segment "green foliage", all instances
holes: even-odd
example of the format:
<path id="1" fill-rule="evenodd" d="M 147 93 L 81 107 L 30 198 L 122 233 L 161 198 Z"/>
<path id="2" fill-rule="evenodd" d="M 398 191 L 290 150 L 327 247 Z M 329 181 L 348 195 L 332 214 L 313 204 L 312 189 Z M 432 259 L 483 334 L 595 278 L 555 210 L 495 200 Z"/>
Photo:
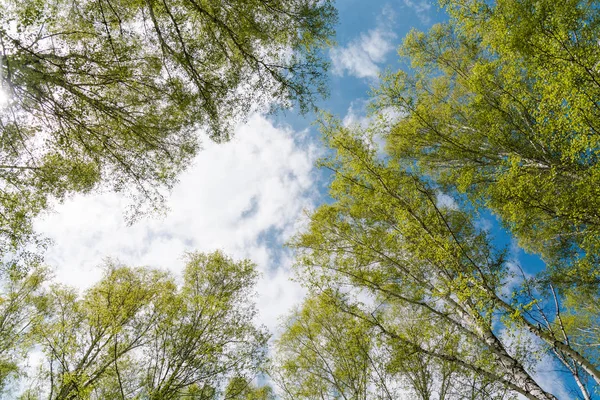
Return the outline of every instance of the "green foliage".
<path id="1" fill-rule="evenodd" d="M 573 292 L 568 295 L 565 302 L 566 313 L 561 317 L 566 330 L 571 340 L 578 349 L 597 365 L 600 364 L 600 300 L 597 295 L 583 292 Z"/>
<path id="2" fill-rule="evenodd" d="M 598 98 L 600 94 L 600 71 L 597 64 L 600 54 L 597 39 L 600 33 L 600 15 L 596 2 L 585 0 L 556 1 L 548 0 L 500 0 L 492 3 L 481 0 L 449 0 L 440 2 L 446 6 L 451 18 L 448 23 L 436 25 L 427 33 L 413 31 L 405 41 L 399 53 L 409 59 L 413 69 L 388 75 L 377 92 L 380 107 L 392 107 L 405 115 L 389 133 L 388 150 L 406 166 L 413 165 L 445 187 L 465 194 L 479 206 L 493 210 L 517 237 L 521 246 L 543 256 L 552 279 L 561 289 L 574 285 L 598 287 L 598 266 L 600 250 L 600 219 L 597 211 L 600 206 L 600 147 Z"/>
<path id="3" fill-rule="evenodd" d="M 538 361 L 536 352 L 531 351 L 531 340 L 540 340 L 548 346 L 540 349 L 557 351 L 576 372 L 600 381 L 599 370 L 593 359 L 579 353 L 576 346 L 555 326 L 537 321 L 550 321 L 548 310 L 538 305 L 542 299 L 532 291 L 510 297 L 509 281 L 513 278 L 503 252 L 495 250 L 485 232 L 477 228 L 471 213 L 459 207 L 438 205 L 441 188 L 416 175 L 417 170 L 395 155 L 380 159 L 373 138 L 379 134 L 377 125 L 367 132 L 346 128 L 334 121 L 328 121 L 323 132 L 334 153 L 321 163 L 335 173 L 330 192 L 333 202 L 318 208 L 312 216 L 307 230 L 296 237 L 291 244 L 299 251 L 298 260 L 300 279 L 317 293 L 351 293 L 338 302 L 337 307 L 370 325 L 379 335 L 388 339 L 399 354 L 413 354 L 436 360 L 441 371 L 449 365 L 464 375 L 474 377 L 478 384 L 501 397 L 508 395 L 506 390 L 519 393 L 532 399 L 554 399 L 538 384 L 530 373 Z M 419 359 L 398 365 L 405 375 L 419 364 Z M 372 296 L 372 305 L 357 303 L 356 292 Z M 413 373 L 413 385 L 419 385 Z"/>
<path id="4" fill-rule="evenodd" d="M 130 268 L 107 261 L 103 279 L 80 295 L 75 289 L 53 284 L 47 295 L 48 311 L 43 321 L 36 325 L 33 343 L 41 347 L 44 356 L 37 375 L 31 379 L 37 386 L 28 392 L 42 393 L 49 399 L 93 399 L 116 398 L 174 399 L 181 398 L 214 399 L 221 393 L 230 378 L 251 379 L 263 365 L 268 337 L 264 329 L 254 325 L 255 308 L 251 298 L 257 274 L 252 263 L 245 261 L 236 262 L 219 252 L 209 254 L 193 253 L 188 255 L 182 285 L 178 286 L 169 272 L 145 268 Z"/>
<path id="5" fill-rule="evenodd" d="M 327 301 L 326 296 L 307 299 L 302 308 L 295 311 L 288 319 L 284 326 L 285 331 L 277 342 L 278 361 L 273 368 L 273 376 L 283 390 L 285 399 L 330 399 L 347 398 L 357 399 L 377 398 L 369 386 L 373 383 L 378 384 L 386 382 L 372 382 L 373 369 L 381 366 L 373 365 L 369 355 L 372 345 L 372 332 L 368 325 L 348 314 L 339 312 L 332 303 Z"/>
<path id="6" fill-rule="evenodd" d="M 412 31 L 399 52 L 411 62 L 411 70 L 388 75 L 377 92 L 378 107 L 391 107 L 404 115 L 386 135 L 388 151 L 401 166 L 426 176 L 447 191 L 465 194 L 476 207 L 491 209 L 514 234 L 522 247 L 540 255 L 546 263 L 546 270 L 534 279 L 547 297 L 542 300 L 535 290 L 536 282 L 525 282 L 523 291 L 514 297 L 515 310 L 508 319 L 537 321 L 551 335 L 545 340 L 554 354 L 572 374 L 585 398 L 589 398 L 585 384 L 587 377 L 580 369 L 587 363 L 586 371 L 599 383 L 596 326 L 598 321 L 597 303 L 599 286 L 600 222 L 598 218 L 600 178 L 598 121 L 600 116 L 597 101 L 600 91 L 598 71 L 600 11 L 593 1 L 502 0 L 491 3 L 478 0 L 450 0 L 441 2 L 450 14 L 450 22 L 434 26 L 428 33 Z M 552 336 L 575 352 L 568 355 L 551 342 Z"/>
<path id="7" fill-rule="evenodd" d="M 234 377 L 229 382 L 225 390 L 225 399 L 240 400 L 275 400 L 276 398 L 270 386 L 264 386 L 258 387 L 254 385 L 246 379 L 241 377 Z"/>
<path id="8" fill-rule="evenodd" d="M 72 192 L 86 192 L 101 187 L 119 191 L 128 190 L 134 198 L 133 214 L 161 207 L 161 189 L 169 189 L 199 149 L 198 131 L 205 131 L 215 141 L 228 140 L 234 126 L 250 112 L 275 102 L 283 107 L 296 103 L 303 112 L 311 109 L 315 95 L 325 93 L 324 74 L 326 63 L 321 58 L 321 48 L 329 43 L 336 17 L 331 1 L 305 0 L 188 0 L 166 1 L 148 0 L 22 1 L 6 0 L 0 6 L 0 43 L 0 87 L 11 99 L 0 111 L 0 218 L 1 256 L 8 254 L 33 239 L 30 220 L 49 206 L 49 199 L 61 199 Z"/>
<path id="9" fill-rule="evenodd" d="M 0 298 L 0 392 L 4 391 L 8 384 L 21 376 L 22 372 L 21 368 L 34 341 L 32 334 L 43 318 L 47 307 L 46 301 L 43 295 L 43 286 L 48 278 L 48 271 L 42 267 L 34 266 L 26 273 L 14 269 L 5 272 L 6 278 L 2 283 Z"/>
<path id="10" fill-rule="evenodd" d="M 276 344 L 276 356 L 271 375 L 282 390 L 283 398 L 296 399 L 380 399 L 413 398 L 422 400 L 477 399 L 503 399 L 512 398 L 502 387 L 454 364 L 414 350 L 404 343 L 381 334 L 378 328 L 369 321 L 369 313 L 363 311 L 365 304 L 348 305 L 349 296 L 329 291 L 309 296 L 300 309 L 291 314 L 284 326 L 284 332 Z M 388 318 L 394 318 L 402 324 L 404 334 L 414 343 L 447 352 L 458 345 L 455 333 L 443 330 L 448 326 L 422 325 L 418 308 L 406 309 L 392 317 L 391 304 L 386 304 Z"/>
<path id="11" fill-rule="evenodd" d="M 257 276 L 254 264 L 248 261 L 235 262 L 217 251 L 209 255 L 190 254 L 184 274 L 184 283 L 176 297 L 168 303 L 169 314 L 157 327 L 150 340 L 147 357 L 143 363 L 146 371 L 144 379 L 150 398 L 162 399 L 175 397 L 183 387 L 200 383 L 218 388 L 225 377 L 254 377 L 265 359 L 268 336 L 264 329 L 254 326 L 255 307 L 251 299 L 254 294 L 253 289 Z"/>

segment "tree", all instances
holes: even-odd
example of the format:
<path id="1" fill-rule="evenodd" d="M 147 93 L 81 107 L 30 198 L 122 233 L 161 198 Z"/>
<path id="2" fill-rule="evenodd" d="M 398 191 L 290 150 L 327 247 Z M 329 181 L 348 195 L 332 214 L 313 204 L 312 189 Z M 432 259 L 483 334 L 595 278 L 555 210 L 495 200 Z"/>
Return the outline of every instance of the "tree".
<path id="1" fill-rule="evenodd" d="M 318 49 L 328 44 L 336 14 L 330 0 L 187 0 L 165 1 L 152 0 L 20 1 L 7 0 L 1 4 L 0 55 L 1 90 L 9 99 L 0 111 L 0 224 L 3 256 L 32 239 L 31 219 L 48 207 L 48 201 L 76 192 L 87 192 L 100 186 L 116 190 L 130 190 L 136 201 L 154 208 L 160 206 L 161 196 L 159 188 L 170 188 L 199 148 L 197 131 L 204 130 L 215 141 L 227 140 L 235 124 L 252 110 L 274 102 L 284 106 L 296 103 L 302 111 L 310 110 L 315 95 L 325 91 L 323 80 L 325 65 Z M 138 203 L 132 209 L 139 212 Z"/>
<path id="2" fill-rule="evenodd" d="M 283 335 L 276 341 L 277 361 L 273 367 L 273 377 L 282 389 L 284 398 L 295 399 L 356 399 L 379 398 L 370 386 L 386 384 L 384 379 L 380 382 L 373 379 L 375 372 L 383 372 L 381 364 L 375 364 L 369 355 L 373 346 L 369 326 L 347 314 L 340 313 L 322 298 L 308 298 L 301 309 L 295 311 L 285 322 Z"/>
<path id="3" fill-rule="evenodd" d="M 234 377 L 229 382 L 225 391 L 225 399 L 238 400 L 275 400 L 276 398 L 271 387 L 269 386 L 255 386 L 245 378 L 241 377 Z"/>
<path id="4" fill-rule="evenodd" d="M 44 357 L 31 389 L 24 396 L 34 393 L 51 400 L 66 399 L 140 398 L 159 399 L 195 398 L 202 399 L 219 398 L 229 379 L 252 379 L 265 360 L 268 335 L 263 328 L 254 325 L 255 305 L 249 300 L 257 275 L 254 265 L 247 261 L 236 262 L 219 252 L 209 254 L 193 253 L 188 255 L 182 284 L 179 288 L 168 272 L 145 268 L 131 268 L 112 263 L 106 263 L 104 278 L 80 296 L 74 289 L 55 284 L 48 293 L 49 313 L 36 331 L 36 343 L 43 349 Z"/>
<path id="5" fill-rule="evenodd" d="M 5 272 L 6 278 L 2 282 L 2 288 L 0 298 L 0 393 L 4 390 L 10 382 L 20 377 L 22 373 L 22 366 L 34 341 L 32 333 L 44 317 L 46 305 L 42 286 L 48 281 L 48 271 L 44 268 L 36 266 L 26 273 L 13 269 Z"/>
<path id="6" fill-rule="evenodd" d="M 265 330 L 254 325 L 256 312 L 255 305 L 250 300 L 254 294 L 253 289 L 257 276 L 255 265 L 248 261 L 235 262 L 217 251 L 209 255 L 197 254 L 190 256 L 184 275 L 184 284 L 177 298 L 170 301 L 169 309 L 173 309 L 167 319 L 158 326 L 149 340 L 148 353 L 143 362 L 145 373 L 144 382 L 151 399 L 173 398 L 184 388 L 198 383 L 220 389 L 224 378 L 250 379 L 259 372 L 266 356 L 268 335 Z"/>
<path id="7" fill-rule="evenodd" d="M 274 380 L 282 388 L 283 398 L 296 399 L 387 399 L 408 398 L 421 400 L 480 399 L 499 399 L 512 398 L 502 386 L 484 379 L 452 363 L 421 353 L 411 352 L 394 341 L 379 334 L 378 330 L 362 316 L 358 317 L 359 308 L 343 309 L 348 295 L 326 291 L 308 297 L 300 309 L 295 310 L 287 319 L 282 336 L 276 342 L 276 357 L 272 372 Z M 456 345 L 454 333 L 439 330 L 434 335 L 430 326 L 425 329 L 419 324 L 420 320 L 409 313 L 402 320 L 402 324 L 411 326 L 405 331 L 413 341 L 428 342 L 439 350 Z"/>
<path id="8" fill-rule="evenodd" d="M 529 292 L 533 299 L 517 291 L 512 293 L 506 287 L 511 274 L 504 252 L 494 249 L 486 232 L 476 227 L 472 214 L 459 208 L 439 205 L 440 188 L 416 175 L 414 169 L 406 169 L 405 160 L 390 156 L 383 159 L 377 157 L 377 150 L 372 138 L 377 132 L 374 126 L 370 132 L 352 131 L 334 122 L 324 127 L 324 134 L 335 153 L 322 163 L 336 173 L 329 192 L 334 202 L 322 206 L 312 215 L 309 228 L 291 243 L 300 251 L 298 262 L 303 278 L 314 290 L 346 293 L 348 288 L 374 295 L 376 308 L 363 307 L 351 295 L 337 306 L 366 322 L 383 335 L 410 353 L 418 353 L 451 363 L 531 399 L 551 399 L 555 398 L 537 383 L 531 373 L 536 364 L 536 354 L 530 350 L 532 341 L 546 343 L 541 351 L 556 351 L 577 367 L 578 372 L 600 384 L 599 366 L 579 352 L 576 346 L 546 316 L 553 307 L 539 293 Z M 435 347 L 432 341 L 417 341 L 406 331 L 410 325 L 402 321 L 406 310 L 411 310 L 409 315 L 418 321 L 424 335 L 433 332 L 455 335 L 454 346 Z"/>
<path id="9" fill-rule="evenodd" d="M 558 328 L 563 329 L 570 339 L 573 344 L 579 351 L 596 364 L 600 364 L 600 302 L 598 302 L 597 297 L 586 292 L 572 292 L 567 295 L 564 304 L 565 309 L 556 324 Z"/>
<path id="10" fill-rule="evenodd" d="M 443 0 L 451 21 L 433 27 L 428 33 L 412 32 L 405 40 L 400 53 L 410 61 L 412 69 L 388 75 L 378 91 L 379 107 L 391 107 L 404 115 L 389 133 L 388 150 L 407 165 L 415 165 L 425 174 L 447 188 L 467 195 L 478 207 L 492 209 L 518 239 L 521 246 L 542 256 L 547 263 L 548 273 L 557 288 L 563 290 L 572 286 L 597 292 L 599 286 L 600 220 L 598 212 L 600 195 L 600 146 L 598 97 L 600 93 L 599 45 L 600 15 L 597 2 L 588 0 L 553 1 L 549 0 L 502 0 L 491 2 L 480 0 Z"/>

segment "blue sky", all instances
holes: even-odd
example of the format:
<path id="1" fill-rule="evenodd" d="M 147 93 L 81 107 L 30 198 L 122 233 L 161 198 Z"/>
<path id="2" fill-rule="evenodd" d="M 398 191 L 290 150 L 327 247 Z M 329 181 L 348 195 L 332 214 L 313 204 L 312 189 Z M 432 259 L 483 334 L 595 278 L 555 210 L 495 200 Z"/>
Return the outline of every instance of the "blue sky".
<path id="1" fill-rule="evenodd" d="M 323 153 L 313 121 L 315 115 L 301 116 L 292 110 L 275 115 L 254 115 L 236 129 L 236 136 L 231 142 L 217 145 L 203 138 L 203 150 L 169 196 L 167 213 L 163 216 L 146 217 L 130 227 L 122 217 L 131 203 L 127 196 L 111 193 L 72 197 L 36 222 L 38 230 L 54 240 L 47 253 L 48 263 L 55 268 L 57 280 L 83 289 L 94 283 L 102 273 L 98 267 L 107 256 L 131 265 L 150 265 L 179 271 L 183 268 L 181 256 L 185 251 L 221 249 L 235 257 L 246 257 L 255 261 L 263 275 L 256 290 L 261 321 L 273 332 L 277 332 L 278 320 L 302 299 L 305 290 L 291 280 L 292 255 L 282 244 L 306 223 L 306 213 L 326 199 L 327 177 L 312 166 Z M 434 2 L 423 0 L 338 0 L 339 22 L 337 29 L 337 47 L 327 52 L 331 62 L 329 98 L 319 103 L 320 107 L 349 122 L 358 122 L 366 116 L 364 108 L 370 88 L 377 85 L 379 72 L 400 67 L 396 49 L 408 31 L 414 28 L 423 30 L 446 17 Z M 544 267 L 540 260 L 519 250 L 490 214 L 481 216 L 495 236 L 498 245 L 512 247 L 515 260 L 532 272 Z M 541 384 L 562 398 L 568 398 L 569 384 L 563 384 L 554 364 L 546 359 L 538 372 Z"/>

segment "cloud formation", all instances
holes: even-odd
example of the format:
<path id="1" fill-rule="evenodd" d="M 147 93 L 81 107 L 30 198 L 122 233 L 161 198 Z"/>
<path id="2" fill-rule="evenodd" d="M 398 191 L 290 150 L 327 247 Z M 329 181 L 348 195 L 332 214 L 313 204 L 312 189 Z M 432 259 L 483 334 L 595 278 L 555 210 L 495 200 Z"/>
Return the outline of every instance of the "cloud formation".
<path id="1" fill-rule="evenodd" d="M 380 71 L 378 64 L 384 62 L 389 52 L 395 48 L 394 40 L 398 36 L 392 31 L 393 15 L 391 10 L 387 8 L 384 11 L 385 18 L 380 18 L 376 28 L 360 34 L 359 36 L 343 47 L 337 47 L 330 50 L 330 55 L 332 62 L 332 73 L 339 76 L 346 74 L 360 78 L 377 78 Z"/>
<path id="2" fill-rule="evenodd" d="M 422 23 L 427 25 L 431 22 L 430 13 L 432 6 L 431 1 L 425 0 L 403 0 L 404 5 L 413 10 L 413 11 Z"/>
<path id="3" fill-rule="evenodd" d="M 303 209 L 313 207 L 316 197 L 313 182 L 317 175 L 313 167 L 318 152 L 305 133 L 274 125 L 263 116 L 255 115 L 244 125 L 240 126 L 231 142 L 219 145 L 207 143 L 196 159 L 194 165 L 185 173 L 169 198 L 170 210 L 165 218 L 146 218 L 129 227 L 122 216 L 129 201 L 123 196 L 112 193 L 89 196 L 77 196 L 56 208 L 56 212 L 36 222 L 37 229 L 55 242 L 47 252 L 47 262 L 56 269 L 56 277 L 59 282 L 84 288 L 94 283 L 102 275 L 98 267 L 105 257 L 113 257 L 128 265 L 146 265 L 167 268 L 177 272 L 183 268 L 182 253 L 193 250 L 208 251 L 219 249 L 236 258 L 248 258 L 256 263 L 263 276 L 257 286 L 258 296 L 256 300 L 260 311 L 260 321 L 273 331 L 279 316 L 302 298 L 304 290 L 290 280 L 291 253 L 283 249 L 282 244 L 297 228 L 300 223 Z"/>

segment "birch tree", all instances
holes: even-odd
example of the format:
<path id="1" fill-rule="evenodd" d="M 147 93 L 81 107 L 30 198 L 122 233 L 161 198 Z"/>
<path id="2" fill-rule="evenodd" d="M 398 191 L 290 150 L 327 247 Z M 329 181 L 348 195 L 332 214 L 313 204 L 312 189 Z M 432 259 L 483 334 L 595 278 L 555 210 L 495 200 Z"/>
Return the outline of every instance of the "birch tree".
<path id="1" fill-rule="evenodd" d="M 597 293 L 599 281 L 600 221 L 598 212 L 600 195 L 600 166 L 598 159 L 600 149 L 598 97 L 600 93 L 598 61 L 600 57 L 600 12 L 596 1 L 504 0 L 489 2 L 481 0 L 445 0 L 440 2 L 449 14 L 450 21 L 434 26 L 428 33 L 413 31 L 406 38 L 400 52 L 411 65 L 411 70 L 388 74 L 378 91 L 379 106 L 392 108 L 404 115 L 389 133 L 388 150 L 409 165 L 416 164 L 422 172 L 448 188 L 466 194 L 478 207 L 491 209 L 518 239 L 523 248 L 541 255 L 546 262 L 548 275 L 558 289 L 587 286 Z"/>
<path id="2" fill-rule="evenodd" d="M 209 254 L 195 253 L 188 255 L 182 284 L 178 285 L 172 275 L 164 271 L 146 268 L 131 268 L 113 263 L 107 264 L 104 277 L 81 296 L 76 290 L 60 285 L 52 285 L 47 296 L 49 310 L 44 320 L 38 325 L 34 341 L 42 350 L 44 356 L 35 376 L 29 378 L 31 388 L 21 397 L 36 399 L 133 399 L 137 398 L 160 399 L 194 398 L 201 399 L 223 398 L 228 382 L 233 379 L 251 381 L 259 372 L 265 360 L 268 335 L 265 329 L 254 324 L 255 306 L 250 297 L 257 276 L 254 265 L 248 261 L 235 261 L 219 252 Z"/>
<path id="3" fill-rule="evenodd" d="M 407 169 L 403 160 L 394 157 L 378 158 L 373 135 L 380 132 L 351 130 L 333 122 L 325 127 L 324 133 L 334 154 L 322 163 L 335 173 L 330 192 L 333 202 L 319 207 L 311 217 L 308 229 L 296 237 L 292 244 L 300 253 L 298 260 L 300 276 L 313 290 L 345 293 L 348 287 L 367 292 L 376 298 L 377 308 L 364 308 L 351 297 L 339 304 L 340 308 L 369 324 L 382 335 L 410 353 L 417 353 L 456 365 L 531 399 L 555 399 L 554 395 L 541 386 L 532 375 L 538 359 L 527 340 L 543 342 L 542 352 L 557 351 L 593 381 L 600 384 L 600 372 L 594 359 L 587 358 L 561 331 L 553 326 L 554 318 L 543 324 L 540 313 L 548 314 L 549 305 L 541 295 L 532 299 L 506 289 L 511 274 L 504 252 L 493 247 L 486 232 L 477 228 L 470 213 L 458 207 L 449 207 L 438 204 L 439 189 Z M 455 346 L 438 348 L 427 342 L 415 341 L 406 331 L 407 325 L 401 316 L 410 308 L 412 318 L 417 318 L 425 333 L 438 329 L 456 336 Z M 521 340 L 524 345 L 509 339 L 509 334 Z"/>
<path id="4" fill-rule="evenodd" d="M 514 397 L 503 386 L 450 362 L 421 353 L 413 352 L 384 335 L 372 324 L 360 310 L 364 306 L 347 308 L 348 296 L 328 290 L 314 294 L 305 300 L 301 307 L 291 314 L 284 325 L 284 332 L 275 345 L 276 354 L 271 372 L 272 378 L 280 388 L 283 399 L 374 399 L 389 400 L 403 398 L 423 400 L 480 399 L 510 399 Z M 405 327 L 404 332 L 415 342 L 426 343 L 439 351 L 456 346 L 456 336 L 453 332 L 444 330 L 445 326 L 420 325 L 421 318 L 414 316 L 413 310 L 407 310 L 402 320 Z"/>

